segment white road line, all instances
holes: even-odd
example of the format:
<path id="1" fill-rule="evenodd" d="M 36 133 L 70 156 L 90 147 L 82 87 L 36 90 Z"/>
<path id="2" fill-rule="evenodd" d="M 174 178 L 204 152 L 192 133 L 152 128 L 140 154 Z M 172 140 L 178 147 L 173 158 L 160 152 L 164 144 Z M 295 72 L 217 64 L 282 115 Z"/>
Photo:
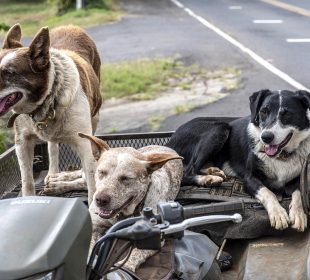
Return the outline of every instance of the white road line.
<path id="1" fill-rule="evenodd" d="M 213 31 L 239 49 L 243 52 L 249 55 L 255 61 L 260 64 L 268 70 L 282 79 L 292 86 L 298 89 L 310 91 L 310 90 L 282 71 L 270 63 L 250 49 L 246 47 L 235 39 L 212 24 L 202 17 L 196 14 L 191 10 L 187 8 L 177 0 L 171 0 L 174 4 L 181 8 L 187 13 L 205 26 Z"/>
<path id="2" fill-rule="evenodd" d="M 310 38 L 290 38 L 286 39 L 286 42 L 291 43 L 310 43 Z"/>
<path id="3" fill-rule="evenodd" d="M 281 20 L 253 20 L 253 23 L 260 24 L 280 24 L 284 22 Z"/>
<path id="4" fill-rule="evenodd" d="M 180 8 L 184 8 L 184 5 L 181 3 L 175 0 L 171 0 L 174 4 Z"/>
<path id="5" fill-rule="evenodd" d="M 242 8 L 242 6 L 229 6 L 229 9 L 232 10 L 241 10 Z"/>

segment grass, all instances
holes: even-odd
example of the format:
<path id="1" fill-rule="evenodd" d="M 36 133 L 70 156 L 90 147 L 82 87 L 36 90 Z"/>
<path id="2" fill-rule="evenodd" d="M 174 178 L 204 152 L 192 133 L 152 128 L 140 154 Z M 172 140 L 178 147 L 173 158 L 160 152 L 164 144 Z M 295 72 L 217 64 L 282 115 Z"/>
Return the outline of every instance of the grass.
<path id="1" fill-rule="evenodd" d="M 119 130 L 115 127 L 110 127 L 108 130 L 109 135 L 110 134 L 115 133 Z"/>
<path id="2" fill-rule="evenodd" d="M 225 81 L 226 90 L 231 91 L 238 88 L 238 84 L 235 80 L 230 81 L 229 78 L 240 75 L 240 70 L 233 67 L 211 72 L 205 70 L 196 65 L 185 66 L 182 62 L 177 59 L 170 58 L 168 59 L 143 59 L 139 60 L 110 63 L 103 64 L 101 68 L 101 75 L 102 79 L 101 86 L 101 92 L 105 100 L 113 98 L 121 98 L 125 97 L 132 101 L 151 100 L 156 98 L 156 94 L 173 87 L 178 87 L 183 90 L 191 90 L 191 77 L 196 75 Z M 191 110 L 185 106 L 179 106 L 175 108 L 175 112 L 178 114 Z"/>
<path id="3" fill-rule="evenodd" d="M 62 15 L 57 16 L 57 10 L 56 5 L 50 3 L 45 0 L 0 0 L 0 35 L 4 35 L 6 29 L 18 22 L 21 23 L 23 35 L 29 35 L 33 36 L 42 26 L 48 26 L 51 28 L 59 25 L 74 24 L 84 27 L 90 27 L 88 26 L 98 25 L 117 20 L 121 17 L 121 12 L 114 10 L 112 0 L 105 0 L 106 5 L 91 5 L 87 10 L 75 10 L 73 9 Z"/>
<path id="4" fill-rule="evenodd" d="M 148 122 L 148 125 L 150 129 L 150 131 L 157 131 L 159 128 L 161 124 L 165 119 L 165 116 L 161 115 L 156 115 L 152 117 L 151 117 Z"/>
<path id="5" fill-rule="evenodd" d="M 191 106 L 189 106 L 185 104 L 186 105 L 178 105 L 174 107 L 174 113 L 176 114 L 180 114 L 185 113 L 191 110 Z"/>
<path id="6" fill-rule="evenodd" d="M 153 99 L 157 93 L 165 89 L 169 86 L 168 80 L 175 74 L 175 71 L 181 71 L 182 67 L 172 59 L 145 59 L 141 60 L 104 64 L 102 67 L 102 78 L 101 89 L 104 99 L 127 97 L 132 100 L 144 100 Z"/>
<path id="7" fill-rule="evenodd" d="M 210 73 L 209 73 L 208 77 L 211 78 L 216 79 L 220 79 L 225 80 L 227 77 L 227 75 L 236 76 L 240 76 L 241 74 L 241 70 L 239 68 L 235 67 L 224 67 L 223 69 L 217 70 Z"/>
<path id="8" fill-rule="evenodd" d="M 2 153 L 7 149 L 8 145 L 8 134 L 3 130 L 1 130 L 0 133 L 0 153 Z"/>
<path id="9" fill-rule="evenodd" d="M 2 120 L 0 120 L 0 154 L 2 153 L 10 147 L 8 146 L 11 146 L 14 140 L 13 139 L 13 134 L 12 130 L 8 130 L 6 127 L 6 119 Z"/>

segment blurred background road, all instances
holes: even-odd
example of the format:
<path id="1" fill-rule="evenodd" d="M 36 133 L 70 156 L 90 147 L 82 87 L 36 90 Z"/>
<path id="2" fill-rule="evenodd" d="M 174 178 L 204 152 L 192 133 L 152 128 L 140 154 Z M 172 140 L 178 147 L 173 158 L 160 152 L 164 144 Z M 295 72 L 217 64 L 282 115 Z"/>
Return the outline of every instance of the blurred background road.
<path id="1" fill-rule="evenodd" d="M 241 87 L 225 98 L 206 106 L 195 109 L 189 112 L 169 117 L 161 123 L 159 130 L 173 130 L 186 121 L 198 116 L 243 116 L 249 114 L 248 98 L 251 93 L 264 88 L 277 89 L 295 89 L 295 84 L 290 83 L 290 78 L 306 88 L 310 88 L 310 25 L 309 21 L 310 11 L 310 2 L 299 0 L 286 1 L 208 0 L 187 0 L 173 1 L 132 0 L 121 2 L 121 6 L 129 15 L 122 20 L 114 24 L 89 29 L 90 34 L 95 38 L 102 55 L 103 61 L 112 61 L 127 60 L 148 57 L 170 57 L 178 53 L 186 63 L 199 63 L 203 68 L 214 69 L 233 66 L 241 69 Z M 197 16 L 207 21 L 228 35 L 282 72 L 280 77 L 234 45 L 197 20 Z M 145 126 L 141 126 L 137 131 L 145 131 Z"/>

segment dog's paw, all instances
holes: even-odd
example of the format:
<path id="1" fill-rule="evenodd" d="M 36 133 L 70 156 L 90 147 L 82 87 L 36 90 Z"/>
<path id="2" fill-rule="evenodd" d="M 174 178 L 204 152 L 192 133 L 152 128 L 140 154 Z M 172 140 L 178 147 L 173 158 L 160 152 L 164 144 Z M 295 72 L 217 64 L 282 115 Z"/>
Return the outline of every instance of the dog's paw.
<path id="1" fill-rule="evenodd" d="M 53 183 L 56 182 L 62 182 L 73 181 L 78 179 L 83 178 L 82 171 L 80 170 L 76 170 L 78 171 L 66 171 L 58 173 L 52 173 L 47 175 L 45 179 L 45 184 L 47 184 L 51 182 Z"/>
<path id="2" fill-rule="evenodd" d="M 52 176 L 52 174 L 47 174 L 47 175 L 44 180 L 44 184 L 47 185 L 49 183 L 50 179 Z"/>
<path id="3" fill-rule="evenodd" d="M 220 177 L 224 179 L 224 180 L 226 179 L 226 175 L 225 174 L 222 170 L 216 167 L 208 167 L 210 168 L 205 168 L 200 170 L 201 173 L 207 175 L 212 175 Z"/>
<path id="4" fill-rule="evenodd" d="M 218 176 L 210 175 L 197 175 L 196 178 L 196 180 L 199 186 L 204 186 L 202 187 L 209 186 L 216 186 L 220 185 L 223 181 L 223 178 Z"/>
<path id="5" fill-rule="evenodd" d="M 55 189 L 54 188 L 45 186 L 45 187 L 41 192 L 40 194 L 47 195 L 55 195 L 57 193 Z"/>
<path id="6" fill-rule="evenodd" d="M 276 229 L 281 230 L 288 228 L 289 222 L 289 217 L 285 209 L 279 204 L 277 206 L 277 204 L 273 206 L 268 213 L 271 225 L 273 227 Z"/>
<path id="7" fill-rule="evenodd" d="M 60 182 L 54 182 L 51 180 L 49 180 L 49 181 L 45 186 L 42 192 L 42 194 L 47 195 L 54 195 L 63 193 L 62 186 Z"/>
<path id="8" fill-rule="evenodd" d="M 289 217 L 290 223 L 292 228 L 296 229 L 298 231 L 302 232 L 306 229 L 307 225 L 307 217 L 302 208 L 300 207 L 292 207 L 292 205 L 290 205 Z"/>
<path id="9" fill-rule="evenodd" d="M 62 173 L 48 173 L 44 180 L 44 184 L 47 186 L 50 183 L 55 181 L 59 181 L 61 179 L 62 175 Z"/>

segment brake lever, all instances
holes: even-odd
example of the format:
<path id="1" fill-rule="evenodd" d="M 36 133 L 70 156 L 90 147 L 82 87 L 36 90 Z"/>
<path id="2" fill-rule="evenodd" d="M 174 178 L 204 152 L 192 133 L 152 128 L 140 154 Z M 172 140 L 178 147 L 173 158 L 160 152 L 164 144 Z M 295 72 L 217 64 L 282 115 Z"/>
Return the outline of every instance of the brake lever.
<path id="1" fill-rule="evenodd" d="M 172 224 L 168 227 L 161 230 L 162 232 L 165 236 L 167 235 L 174 234 L 178 232 L 182 232 L 186 229 L 190 227 L 192 227 L 209 224 L 214 223 L 230 221 L 232 221 L 236 223 L 241 223 L 242 221 L 242 216 L 237 213 L 233 215 L 218 215 L 204 216 L 196 217 L 184 220 L 184 221 L 178 224 Z"/>

